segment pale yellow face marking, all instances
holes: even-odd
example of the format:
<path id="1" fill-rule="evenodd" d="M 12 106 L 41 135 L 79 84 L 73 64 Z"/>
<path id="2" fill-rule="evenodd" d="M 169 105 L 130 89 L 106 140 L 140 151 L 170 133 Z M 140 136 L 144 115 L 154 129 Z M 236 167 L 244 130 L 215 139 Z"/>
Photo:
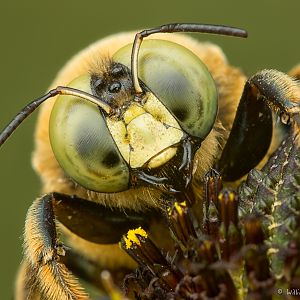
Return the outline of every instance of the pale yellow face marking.
<path id="1" fill-rule="evenodd" d="M 177 147 L 170 147 L 172 148 L 168 148 L 161 153 L 154 157 L 149 161 L 148 166 L 151 169 L 156 168 L 160 166 L 171 159 L 173 157 L 174 157 L 177 151 Z"/>
<path id="2" fill-rule="evenodd" d="M 106 119 L 107 125 L 111 134 L 113 137 L 114 141 L 115 141 L 120 152 L 126 162 L 129 163 L 130 148 L 129 141 L 127 137 L 127 135 L 126 124 L 122 121 L 117 121 L 107 118 Z"/>
<path id="3" fill-rule="evenodd" d="M 142 167 L 145 163 L 149 162 L 149 167 L 152 168 L 158 167 L 168 161 L 176 154 L 177 148 L 168 148 L 179 143 L 183 136 L 182 130 L 176 120 L 154 95 L 148 93 L 146 102 L 143 106 L 135 103 L 130 106 L 124 114 L 122 122 L 107 118 L 107 124 L 115 142 L 123 157 L 132 168 Z"/>
<path id="4" fill-rule="evenodd" d="M 136 104 L 132 104 L 126 111 L 124 115 L 124 120 L 126 124 L 129 124 L 132 120 L 140 115 L 144 114 L 145 112 L 145 110 L 140 106 Z"/>
<path id="5" fill-rule="evenodd" d="M 128 136 L 133 150 L 130 157 L 130 164 L 133 168 L 142 166 L 154 156 L 156 155 L 166 148 L 178 143 L 182 136 L 182 132 L 172 127 L 166 128 L 164 124 L 158 121 L 149 113 L 145 113 L 130 122 L 127 128 Z"/>

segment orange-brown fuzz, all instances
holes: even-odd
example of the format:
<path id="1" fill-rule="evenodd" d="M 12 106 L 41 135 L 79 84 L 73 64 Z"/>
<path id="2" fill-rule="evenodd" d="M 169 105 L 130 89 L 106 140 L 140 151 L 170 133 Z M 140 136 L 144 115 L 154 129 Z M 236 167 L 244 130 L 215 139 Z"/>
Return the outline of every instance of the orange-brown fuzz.
<path id="1" fill-rule="evenodd" d="M 179 34 L 157 34 L 152 38 L 170 40 L 188 48 L 200 58 L 207 66 L 217 84 L 219 95 L 219 114 L 213 129 L 203 143 L 194 160 L 194 175 L 193 184 L 201 200 L 201 178 L 219 156 L 230 131 L 235 113 L 246 79 L 239 69 L 229 66 L 222 51 L 218 46 L 208 43 L 201 43 L 185 35 Z M 55 99 L 51 99 L 41 106 L 35 135 L 36 141 L 36 147 L 33 157 L 34 168 L 41 177 L 43 185 L 42 193 L 58 192 L 73 195 L 112 207 L 130 208 L 139 211 L 158 206 L 158 193 L 153 190 L 141 188 L 114 194 L 103 194 L 90 191 L 76 184 L 67 178 L 57 162 L 52 151 L 49 139 L 49 118 Z M 46 249 L 40 241 L 40 232 L 36 232 L 36 220 L 34 216 L 35 201 L 27 214 L 25 234 L 25 257 L 19 273 L 16 290 L 17 300 L 25 299 L 26 291 L 25 283 L 27 276 L 36 276 L 40 290 L 44 292 L 44 299 L 87 299 L 75 279 L 67 269 L 53 257 L 53 249 Z M 121 47 L 134 41 L 134 33 L 121 33 L 98 41 L 72 58 L 59 73 L 51 86 L 66 85 L 77 76 L 91 72 L 103 72 L 103 61 L 114 54 Z M 116 245 L 99 245 L 86 241 L 71 233 L 59 223 L 56 228 L 63 234 L 67 246 L 80 253 L 101 268 L 116 269 L 123 267 L 134 267 L 135 263 Z M 154 233 L 154 241 L 161 247 L 167 247 L 168 241 L 162 230 L 154 230 L 159 224 L 154 224 L 150 231 Z M 35 296 L 29 299 L 39 299 L 38 289 L 33 291 Z M 36 270 L 37 274 L 33 274 L 27 270 Z M 42 254 L 43 264 L 38 260 Z"/>
<path id="2" fill-rule="evenodd" d="M 293 68 L 292 68 L 288 74 L 289 76 L 294 77 L 294 78 L 299 80 L 300 78 L 300 64 L 297 65 Z"/>

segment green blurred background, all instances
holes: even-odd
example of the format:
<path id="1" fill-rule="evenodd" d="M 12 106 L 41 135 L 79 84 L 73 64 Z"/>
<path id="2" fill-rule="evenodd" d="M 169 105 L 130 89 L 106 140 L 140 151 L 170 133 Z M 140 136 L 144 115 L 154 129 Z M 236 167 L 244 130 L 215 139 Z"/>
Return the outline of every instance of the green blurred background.
<path id="1" fill-rule="evenodd" d="M 215 1 L 186 1 L 154 0 L 146 2 L 133 0 L 123 1 L 63 1 L 1 1 L 0 34 L 1 38 L 0 55 L 1 96 L 0 119 L 0 128 L 4 127 L 21 107 L 45 91 L 63 64 L 75 53 L 96 40 L 113 33 L 140 28 L 145 28 L 171 22 L 197 22 L 233 25 L 247 29 L 250 37 L 246 40 L 204 35 L 196 35 L 199 40 L 211 40 L 222 46 L 231 63 L 240 67 L 249 75 L 262 68 L 273 68 L 286 71 L 300 60 L 299 46 L 300 42 L 298 27 L 299 23 L 300 0 L 261 0 L 243 1 L 237 0 Z M 30 160 L 33 147 L 33 135 L 34 125 L 37 114 L 33 114 L 2 148 L 0 152 L 0 190 L 1 200 L 0 231 L 1 240 L 0 245 L 0 299 L 12 299 L 14 279 L 21 257 L 22 232 L 26 212 L 31 203 L 39 194 L 40 181 L 32 170 Z"/>

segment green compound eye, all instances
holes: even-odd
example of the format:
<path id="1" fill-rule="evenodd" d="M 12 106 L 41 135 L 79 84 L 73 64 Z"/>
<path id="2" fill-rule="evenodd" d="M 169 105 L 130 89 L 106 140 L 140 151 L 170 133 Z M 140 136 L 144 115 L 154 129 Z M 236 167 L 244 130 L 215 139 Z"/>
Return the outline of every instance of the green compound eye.
<path id="1" fill-rule="evenodd" d="M 215 121 L 217 111 L 218 99 L 217 90 L 213 79 L 206 67 L 197 56 L 183 46 L 172 42 L 161 40 L 147 40 L 142 43 L 140 50 L 138 60 L 139 68 L 139 72 L 138 76 L 155 95 L 173 115 L 177 120 L 184 131 L 190 135 L 204 139 L 210 131 Z M 123 64 L 130 68 L 130 61 L 132 45 L 130 43 L 115 53 L 113 57 L 115 61 Z"/>
<path id="2" fill-rule="evenodd" d="M 103 118 L 102 114 L 97 106 L 93 104 L 73 96 L 59 96 L 52 110 L 50 120 L 50 140 L 53 151 L 60 165 L 69 176 L 75 181 L 87 189 L 99 192 L 119 192 L 128 189 L 129 179 L 129 171 L 127 166 L 117 148 Z M 79 77 L 70 83 L 69 86 L 87 92 L 91 94 L 90 81 L 91 79 L 89 75 L 85 75 Z"/>

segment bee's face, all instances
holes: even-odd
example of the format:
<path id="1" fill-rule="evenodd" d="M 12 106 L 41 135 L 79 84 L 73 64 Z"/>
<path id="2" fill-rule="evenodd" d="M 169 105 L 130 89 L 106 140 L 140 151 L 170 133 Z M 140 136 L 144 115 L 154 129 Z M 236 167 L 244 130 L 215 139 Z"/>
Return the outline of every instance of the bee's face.
<path id="1" fill-rule="evenodd" d="M 179 189 L 190 181 L 192 168 L 187 166 L 191 164 L 192 156 L 210 131 L 215 121 L 217 110 L 217 93 L 214 81 L 204 64 L 188 49 L 172 42 L 157 40 L 150 40 L 144 42 L 139 54 L 139 76 L 143 90 L 142 94 L 137 95 L 134 88 L 130 71 L 131 45 L 127 45 L 115 53 L 111 60 L 105 61 L 89 74 L 83 75 L 72 81 L 69 86 L 90 93 L 108 104 L 112 109 L 111 113 L 104 112 L 101 108 L 73 96 L 62 96 L 58 98 L 52 112 L 50 122 L 50 139 L 53 151 L 60 165 L 73 180 L 89 190 L 100 192 L 118 192 L 126 190 L 135 185 L 154 183 L 170 190 Z M 178 176 L 181 171 L 181 179 L 174 185 L 174 176 Z"/>

